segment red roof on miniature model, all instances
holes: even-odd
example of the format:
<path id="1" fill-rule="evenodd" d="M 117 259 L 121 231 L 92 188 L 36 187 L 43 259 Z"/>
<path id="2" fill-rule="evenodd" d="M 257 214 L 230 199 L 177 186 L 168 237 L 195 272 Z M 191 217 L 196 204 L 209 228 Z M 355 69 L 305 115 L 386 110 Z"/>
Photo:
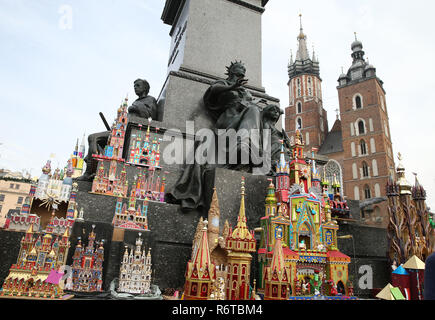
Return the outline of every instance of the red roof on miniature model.
<path id="1" fill-rule="evenodd" d="M 338 251 L 328 251 L 327 253 L 327 257 L 329 258 L 340 259 L 345 260 L 350 262 L 350 257 L 344 254 L 337 250 Z"/>
<path id="2" fill-rule="evenodd" d="M 117 226 L 117 228 L 127 229 L 138 230 L 142 230 L 147 231 L 142 227 L 130 221 L 127 222 L 121 225 Z"/>

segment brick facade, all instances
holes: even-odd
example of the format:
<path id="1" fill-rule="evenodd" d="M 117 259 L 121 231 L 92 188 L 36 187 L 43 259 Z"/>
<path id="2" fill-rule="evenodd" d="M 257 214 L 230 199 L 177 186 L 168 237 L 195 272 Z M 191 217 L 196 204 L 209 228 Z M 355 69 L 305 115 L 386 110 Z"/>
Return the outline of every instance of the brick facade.
<path id="1" fill-rule="evenodd" d="M 301 132 L 306 145 L 305 150 L 309 151 L 313 148 L 319 148 L 324 140 L 328 131 L 327 113 L 322 104 L 321 79 L 314 75 L 306 74 L 302 74 L 289 80 L 289 89 L 290 103 L 288 108 L 286 108 L 285 121 L 285 127 L 286 131 L 289 136 L 294 136 L 297 124 L 297 118 L 302 120 Z M 309 81 L 312 82 L 311 86 L 308 85 Z M 301 87 L 297 88 L 300 83 Z"/>
<path id="2" fill-rule="evenodd" d="M 344 183 L 345 194 L 349 199 L 364 200 L 368 197 L 386 197 L 385 189 L 389 176 L 394 176 L 395 169 L 387 109 L 385 101 L 385 93 L 379 80 L 376 76 L 354 83 L 338 87 L 338 91 L 342 129 L 343 147 L 344 151 L 342 156 Z M 388 223 L 388 218 L 386 202 L 373 207 L 373 215 L 366 218 L 366 223 L 386 227 Z M 361 105 L 357 109 L 355 96 L 361 97 Z M 365 155 L 361 151 L 361 144 L 363 140 L 366 146 Z M 364 124 L 364 133 L 359 130 L 361 120 Z M 364 171 L 363 165 L 367 166 L 368 170 Z M 364 192 L 368 187 L 370 194 Z"/>

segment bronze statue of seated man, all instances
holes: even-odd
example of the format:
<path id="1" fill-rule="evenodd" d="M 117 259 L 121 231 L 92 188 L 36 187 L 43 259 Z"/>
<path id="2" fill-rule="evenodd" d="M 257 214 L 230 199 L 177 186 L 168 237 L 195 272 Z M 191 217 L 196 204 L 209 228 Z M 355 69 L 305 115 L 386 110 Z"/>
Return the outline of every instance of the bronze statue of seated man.
<path id="1" fill-rule="evenodd" d="M 134 81 L 134 88 L 135 92 L 138 97 L 128 109 L 128 114 L 131 115 L 146 119 L 152 118 L 153 120 L 157 120 L 157 102 L 155 98 L 149 95 L 150 85 L 145 79 L 138 79 Z M 102 154 L 107 144 L 111 129 L 105 120 L 101 113 L 100 113 L 107 129 L 107 131 L 92 134 L 88 136 L 88 142 L 89 146 L 88 153 L 85 159 L 86 165 L 86 170 L 82 176 L 77 178 L 78 181 L 91 181 L 96 173 L 97 161 L 93 160 L 92 154 Z"/>

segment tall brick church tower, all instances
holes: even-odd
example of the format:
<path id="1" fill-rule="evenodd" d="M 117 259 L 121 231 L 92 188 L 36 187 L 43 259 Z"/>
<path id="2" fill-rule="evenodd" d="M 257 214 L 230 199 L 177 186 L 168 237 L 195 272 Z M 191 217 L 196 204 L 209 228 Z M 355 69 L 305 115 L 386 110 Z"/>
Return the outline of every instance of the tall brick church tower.
<path id="1" fill-rule="evenodd" d="M 389 121 L 383 83 L 376 75 L 376 69 L 364 59 L 363 44 L 355 38 L 351 46 L 353 62 L 347 73 L 340 75 L 338 89 L 341 123 L 343 153 L 342 157 L 344 192 L 349 199 L 362 200 L 386 196 L 385 187 L 390 176 L 395 177 L 395 167 L 389 125 Z M 387 203 L 383 202 L 372 207 L 365 218 L 367 223 L 385 227 L 388 222 Z"/>
<path id="2" fill-rule="evenodd" d="M 311 148 L 319 148 L 322 144 L 328 131 L 327 114 L 323 107 L 322 100 L 321 80 L 320 75 L 319 63 L 313 50 L 311 58 L 308 52 L 306 40 L 307 38 L 303 31 L 302 22 L 300 24 L 300 32 L 297 38 L 299 45 L 296 56 L 295 61 L 293 61 L 293 54 L 288 67 L 289 80 L 288 84 L 289 88 L 289 106 L 286 110 L 285 115 L 285 129 L 290 137 L 294 136 L 297 129 L 301 131 L 306 147 L 305 148 L 306 152 L 311 152 Z"/>

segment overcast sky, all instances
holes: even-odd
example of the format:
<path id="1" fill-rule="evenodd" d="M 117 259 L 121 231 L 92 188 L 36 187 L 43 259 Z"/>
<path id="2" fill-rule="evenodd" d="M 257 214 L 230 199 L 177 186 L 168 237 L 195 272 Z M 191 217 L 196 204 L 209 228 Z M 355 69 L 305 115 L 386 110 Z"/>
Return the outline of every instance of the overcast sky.
<path id="1" fill-rule="evenodd" d="M 164 0 L 71 0 L 67 1 L 47 0 L 0 0 L 0 168 L 15 170 L 28 169 L 33 176 L 40 176 L 42 165 L 54 154 L 53 164 L 63 167 L 73 150 L 76 140 L 86 134 L 105 130 L 97 112 L 103 111 L 110 124 L 123 97 L 128 94 L 131 103 L 134 98 L 133 82 L 137 77 L 146 78 L 151 84 L 151 95 L 157 97 L 166 76 L 166 65 L 169 53 L 169 26 L 163 24 L 160 18 L 164 4 Z M 263 15 L 263 84 L 268 94 L 280 99 L 282 109 L 288 105 L 287 66 L 291 50 L 296 53 L 299 28 L 299 13 L 303 14 L 303 24 L 310 51 L 313 45 L 320 62 L 324 102 L 331 128 L 338 108 L 337 81 L 343 66 L 346 71 L 351 64 L 350 47 L 356 31 L 370 62 L 377 68 L 377 75 L 384 81 L 394 153 L 402 152 L 409 182 L 414 183 L 412 172 L 417 172 L 420 181 L 428 191 L 428 205 L 435 209 L 435 175 L 432 163 L 435 159 L 434 108 L 433 98 L 435 62 L 434 20 L 435 2 L 427 0 L 406 1 L 402 0 L 306 0 L 302 1 L 270 0 Z M 62 18 L 72 9 L 72 25 Z"/>

